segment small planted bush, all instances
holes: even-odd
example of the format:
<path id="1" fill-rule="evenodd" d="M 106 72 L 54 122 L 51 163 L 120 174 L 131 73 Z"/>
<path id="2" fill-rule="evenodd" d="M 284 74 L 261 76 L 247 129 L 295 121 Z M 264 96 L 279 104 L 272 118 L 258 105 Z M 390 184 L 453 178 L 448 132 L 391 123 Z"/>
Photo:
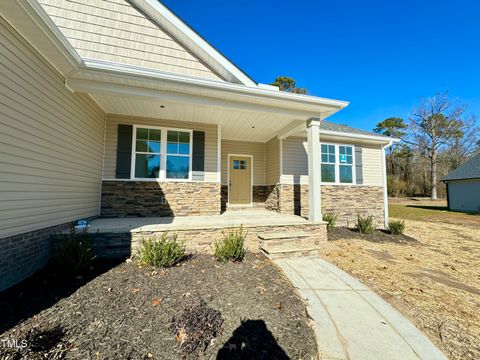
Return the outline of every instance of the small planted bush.
<path id="1" fill-rule="evenodd" d="M 222 333 L 223 319 L 219 310 L 208 307 L 204 300 L 200 299 L 195 299 L 187 303 L 183 311 L 179 317 L 172 319 L 171 328 L 176 336 L 176 341 L 180 343 L 180 350 L 185 355 L 190 355 L 195 354 L 200 350 L 205 350 L 212 340 Z"/>
<path id="2" fill-rule="evenodd" d="M 148 266 L 156 268 L 167 267 L 173 266 L 183 260 L 186 256 L 185 241 L 179 241 L 177 235 L 170 237 L 165 231 L 159 239 L 151 237 L 147 239 L 142 239 L 138 252 L 138 262 L 140 266 Z"/>
<path id="3" fill-rule="evenodd" d="M 373 216 L 371 215 L 365 216 L 357 215 L 357 217 L 356 230 L 363 234 L 370 234 L 374 232 L 376 228 Z"/>
<path id="4" fill-rule="evenodd" d="M 329 231 L 332 229 L 336 226 L 337 214 L 333 213 L 324 213 L 323 216 L 323 221 L 327 222 L 327 231 Z"/>
<path id="5" fill-rule="evenodd" d="M 93 240 L 86 229 L 80 231 L 76 230 L 72 223 L 70 231 L 70 234 L 58 234 L 55 238 L 56 240 L 53 245 L 52 264 L 55 270 L 63 275 L 72 276 L 78 275 L 88 270 L 92 267 L 95 257 L 95 253 L 93 247 Z"/>
<path id="6" fill-rule="evenodd" d="M 233 261 L 242 261 L 244 258 L 247 251 L 244 244 L 246 236 L 246 232 L 244 232 L 242 227 L 238 230 L 232 230 L 225 234 L 223 240 L 215 242 L 214 248 L 214 254 L 217 260 L 224 262 Z"/>
<path id="7" fill-rule="evenodd" d="M 390 220 L 388 224 L 388 229 L 392 235 L 401 235 L 404 233 L 405 227 L 405 222 L 402 220 Z"/>

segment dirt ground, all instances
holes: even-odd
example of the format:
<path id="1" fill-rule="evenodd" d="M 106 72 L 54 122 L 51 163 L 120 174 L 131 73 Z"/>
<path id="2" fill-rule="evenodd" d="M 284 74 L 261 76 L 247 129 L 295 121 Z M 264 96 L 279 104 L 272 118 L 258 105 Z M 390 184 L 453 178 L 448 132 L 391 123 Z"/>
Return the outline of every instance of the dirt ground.
<path id="1" fill-rule="evenodd" d="M 210 307 L 220 311 L 224 321 L 222 335 L 208 346 L 205 353 L 200 353 L 200 358 L 239 359 L 245 358 L 260 359 L 276 358 L 281 359 L 311 359 L 317 353 L 315 339 L 304 305 L 292 286 L 269 260 L 259 255 L 248 254 L 245 262 L 223 264 L 216 262 L 211 256 L 199 255 L 174 268 L 157 272 L 139 268 L 134 262 L 117 264 L 103 264 L 97 273 L 85 278 L 61 282 L 42 273 L 0 295 L 0 340 L 15 339 L 19 344 L 26 338 L 30 343 L 28 348 L 16 353 L 26 359 L 59 359 L 63 358 L 84 359 L 169 359 L 182 358 L 175 336 L 170 327 L 173 316 L 178 317 L 189 299 L 202 297 Z M 13 355 L 14 351 L 0 347 L 0 359 Z"/>
<path id="2" fill-rule="evenodd" d="M 434 211 L 434 217 L 430 214 L 422 214 L 419 221 L 406 219 L 406 236 L 397 238 L 380 232 L 373 236 L 362 236 L 347 229 L 334 229 L 327 248 L 321 251 L 322 256 L 359 279 L 388 301 L 413 322 L 451 359 L 480 359 L 480 216 L 447 212 L 444 216 L 447 221 L 442 221 L 435 212 L 440 210 L 427 208 L 426 211 Z M 407 206 L 408 202 L 400 205 Z"/>

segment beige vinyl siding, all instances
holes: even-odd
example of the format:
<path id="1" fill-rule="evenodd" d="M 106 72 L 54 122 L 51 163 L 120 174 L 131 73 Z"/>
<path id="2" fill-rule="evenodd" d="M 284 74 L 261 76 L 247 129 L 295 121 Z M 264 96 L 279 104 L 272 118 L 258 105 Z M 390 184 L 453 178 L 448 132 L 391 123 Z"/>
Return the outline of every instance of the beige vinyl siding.
<path id="1" fill-rule="evenodd" d="M 370 146 L 362 145 L 363 171 L 363 184 L 366 185 L 383 186 L 382 177 L 382 153 L 380 145 Z"/>
<path id="2" fill-rule="evenodd" d="M 103 175 L 103 179 L 115 179 L 116 173 L 116 164 L 118 124 L 133 124 L 149 126 L 178 128 L 181 129 L 205 131 L 205 176 L 204 181 L 209 182 L 217 182 L 217 130 L 217 125 L 203 124 L 191 122 L 163 120 L 157 119 L 108 114 L 107 117 L 105 143 L 105 155 Z"/>
<path id="3" fill-rule="evenodd" d="M 280 142 L 278 138 L 274 138 L 266 143 L 266 185 L 274 185 L 279 183 L 280 177 Z"/>
<path id="4" fill-rule="evenodd" d="M 288 184 L 298 183 L 303 184 L 308 184 L 308 157 L 307 153 L 308 145 L 306 140 L 301 138 L 289 138 L 282 141 L 282 159 L 283 173 L 281 176 L 281 183 Z M 381 158 L 382 154 L 380 145 L 364 144 L 357 144 L 362 147 L 363 177 L 363 185 L 378 186 L 383 186 L 382 179 L 382 165 Z M 347 140 L 342 142 L 326 140 L 321 142 L 336 144 L 344 144 L 355 145 L 355 143 Z"/>
<path id="5" fill-rule="evenodd" d="M 223 185 L 228 185 L 228 154 L 245 155 L 253 155 L 253 185 L 266 185 L 266 145 L 262 142 L 253 142 L 230 140 L 222 140 L 221 147 L 221 157 L 222 161 L 221 166 L 221 180 Z"/>
<path id="6" fill-rule="evenodd" d="M 215 80 L 222 80 L 221 78 L 164 30 L 147 18 L 127 1 L 123 0 L 38 0 L 45 10 L 79 54 L 81 57 L 125 64 L 168 72 Z"/>
<path id="7" fill-rule="evenodd" d="M 35 230 L 98 214 L 104 131 L 104 113 L 87 95 L 72 94 L 64 85 L 64 79 L 0 16 L 0 205 L 0 238 Z"/>
<path id="8" fill-rule="evenodd" d="M 300 183 L 304 184 L 308 184 L 308 165 L 307 146 L 307 142 L 299 138 L 282 139 L 282 166 L 281 183 L 286 184 L 296 184 Z"/>

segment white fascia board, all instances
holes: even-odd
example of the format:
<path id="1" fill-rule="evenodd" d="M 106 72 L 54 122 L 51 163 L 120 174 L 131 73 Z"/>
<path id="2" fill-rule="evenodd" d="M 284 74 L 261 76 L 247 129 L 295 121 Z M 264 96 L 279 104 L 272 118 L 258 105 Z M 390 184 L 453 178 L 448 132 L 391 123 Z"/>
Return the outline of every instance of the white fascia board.
<path id="1" fill-rule="evenodd" d="M 18 1 L 18 3 L 30 17 L 34 21 L 37 26 L 39 26 L 60 52 L 70 63 L 74 69 L 78 69 L 83 63 L 82 58 L 56 25 L 38 2 L 37 0 L 26 0 L 22 1 Z"/>
<path id="2" fill-rule="evenodd" d="M 364 134 L 350 133 L 341 132 L 326 130 L 322 130 L 322 128 L 320 131 L 320 135 L 329 135 L 339 137 L 345 137 L 349 138 L 362 139 L 376 141 L 384 143 L 388 143 L 390 142 L 395 143 L 400 141 L 400 139 L 371 135 Z"/>
<path id="3" fill-rule="evenodd" d="M 212 60 L 218 65 L 222 67 L 235 78 L 240 82 L 247 86 L 254 87 L 258 86 L 255 82 L 211 45 L 199 35 L 191 28 L 158 0 L 130 0 L 135 6 L 141 10 L 152 19 L 160 26 L 164 28 L 195 53 L 206 62 L 211 64 Z M 218 67 L 213 65 L 213 68 Z"/>
<path id="4" fill-rule="evenodd" d="M 113 75 L 123 75 L 127 78 L 138 80 L 139 76 L 144 78 L 145 81 L 152 80 L 157 80 L 190 86 L 196 86 L 200 88 L 230 92 L 238 94 L 249 95 L 280 101 L 290 101 L 301 104 L 315 106 L 321 106 L 333 108 L 335 112 L 348 106 L 349 102 L 318 97 L 271 90 L 231 83 L 184 76 L 128 65 L 102 61 L 91 59 L 84 59 L 85 69 L 109 73 Z"/>
<path id="5" fill-rule="evenodd" d="M 210 106 L 238 111 L 262 113 L 284 117 L 294 118 L 311 116 L 311 112 L 303 111 L 299 108 L 295 109 L 280 108 L 273 105 L 265 105 L 249 102 L 232 101 L 228 100 L 198 95 L 182 94 L 175 92 L 112 83 L 72 78 L 66 78 L 66 86 L 74 91 L 85 93 L 92 95 L 98 94 L 136 98 L 142 98 L 156 101 L 160 100 L 173 103 L 182 104 L 192 104 L 200 106 Z"/>

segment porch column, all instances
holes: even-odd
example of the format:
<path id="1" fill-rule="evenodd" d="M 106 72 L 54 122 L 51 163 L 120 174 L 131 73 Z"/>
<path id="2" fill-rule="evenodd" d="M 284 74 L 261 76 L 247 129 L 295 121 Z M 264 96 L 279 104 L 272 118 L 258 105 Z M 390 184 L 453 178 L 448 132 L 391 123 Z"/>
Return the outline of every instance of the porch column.
<path id="1" fill-rule="evenodd" d="M 320 125 L 320 118 L 312 118 L 307 121 L 308 147 L 308 166 L 309 188 L 309 213 L 308 217 L 309 221 L 316 222 L 322 221 L 321 206 L 321 191 L 320 184 L 321 180 L 320 137 L 320 133 L 319 129 Z"/>

